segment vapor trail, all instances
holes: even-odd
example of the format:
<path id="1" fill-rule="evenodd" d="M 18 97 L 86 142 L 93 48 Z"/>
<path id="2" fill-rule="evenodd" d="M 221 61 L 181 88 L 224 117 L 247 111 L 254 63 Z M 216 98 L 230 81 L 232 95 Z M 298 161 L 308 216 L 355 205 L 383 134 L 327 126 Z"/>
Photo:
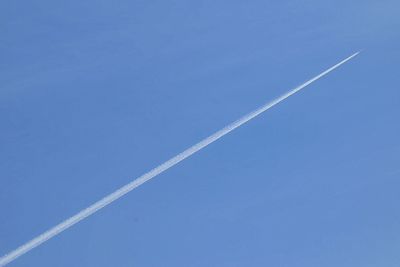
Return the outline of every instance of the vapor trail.
<path id="1" fill-rule="evenodd" d="M 0 258 L 0 266 L 4 266 L 53 237 L 94 213 L 123 196 L 132 190 L 165 171 L 222 137 L 237 128 L 289 97 L 340 66 L 359 54 L 361 52 L 357 52 L 299 86 L 270 102 L 251 112 L 230 124 L 179 154 L 134 180 L 112 193 L 103 198 L 95 203 L 50 229 L 40 235 Z"/>

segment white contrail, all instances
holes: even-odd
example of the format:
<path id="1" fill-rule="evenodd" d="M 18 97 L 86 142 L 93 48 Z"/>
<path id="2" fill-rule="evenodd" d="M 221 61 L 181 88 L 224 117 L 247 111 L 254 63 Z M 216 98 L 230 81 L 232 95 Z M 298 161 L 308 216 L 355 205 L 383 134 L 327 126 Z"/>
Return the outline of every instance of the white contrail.
<path id="1" fill-rule="evenodd" d="M 0 258 L 0 266 L 3 266 L 11 262 L 27 252 L 72 226 L 82 220 L 111 203 L 115 201 L 137 187 L 172 167 L 200 150 L 237 128 L 289 97 L 340 66 L 360 53 L 359 51 L 333 66 L 299 86 L 244 116 L 189 148 L 148 172 L 88 207 L 33 239 L 21 246 Z"/>

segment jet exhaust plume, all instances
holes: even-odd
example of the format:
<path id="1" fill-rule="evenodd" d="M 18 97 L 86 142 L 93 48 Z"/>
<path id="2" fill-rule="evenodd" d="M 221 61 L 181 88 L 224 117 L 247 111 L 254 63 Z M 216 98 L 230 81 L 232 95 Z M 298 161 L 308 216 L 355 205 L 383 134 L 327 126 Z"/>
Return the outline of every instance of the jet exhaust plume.
<path id="1" fill-rule="evenodd" d="M 43 233 L 0 258 L 0 266 L 4 266 L 43 243 L 50 239 L 101 209 L 115 201 L 139 186 L 165 171 L 189 157 L 232 131 L 256 117 L 302 89 L 326 75 L 348 61 L 356 56 L 361 52 L 357 52 L 336 64 L 313 78 L 266 104 L 251 112 L 230 124 L 170 159 L 134 180 L 96 202 L 83 210 Z"/>

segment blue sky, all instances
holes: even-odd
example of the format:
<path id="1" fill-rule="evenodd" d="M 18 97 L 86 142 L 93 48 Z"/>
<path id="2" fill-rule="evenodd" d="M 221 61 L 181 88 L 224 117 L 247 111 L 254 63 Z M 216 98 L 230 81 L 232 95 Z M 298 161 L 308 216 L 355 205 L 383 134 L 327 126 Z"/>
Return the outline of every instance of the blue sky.
<path id="1" fill-rule="evenodd" d="M 400 177 L 400 99 L 398 67 L 400 62 L 399 3 L 393 0 L 373 1 L 95 1 L 63 1 L 17 2 L 7 0 L 0 3 L 0 253 L 3 255 L 256 107 L 303 82 L 358 50 L 365 49 L 360 56 L 263 115 L 94 215 L 15 261 L 10 266 L 343 266 L 400 266 L 400 232 L 399 195 Z"/>

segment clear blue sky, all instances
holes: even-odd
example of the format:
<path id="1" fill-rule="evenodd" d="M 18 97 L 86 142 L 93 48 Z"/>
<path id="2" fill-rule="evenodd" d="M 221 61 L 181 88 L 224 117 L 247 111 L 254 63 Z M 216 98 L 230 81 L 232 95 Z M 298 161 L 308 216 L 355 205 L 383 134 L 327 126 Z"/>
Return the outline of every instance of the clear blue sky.
<path id="1" fill-rule="evenodd" d="M 0 254 L 3 255 L 256 107 L 301 83 L 360 49 L 365 49 L 360 56 L 263 115 L 94 215 L 15 261 L 9 266 L 175 266 L 256 266 L 345 267 L 400 266 L 400 122 L 400 33 L 400 5 L 397 0 L 367 1 L 112 1 L 17 1 L 5 0 L 0 2 Z"/>

